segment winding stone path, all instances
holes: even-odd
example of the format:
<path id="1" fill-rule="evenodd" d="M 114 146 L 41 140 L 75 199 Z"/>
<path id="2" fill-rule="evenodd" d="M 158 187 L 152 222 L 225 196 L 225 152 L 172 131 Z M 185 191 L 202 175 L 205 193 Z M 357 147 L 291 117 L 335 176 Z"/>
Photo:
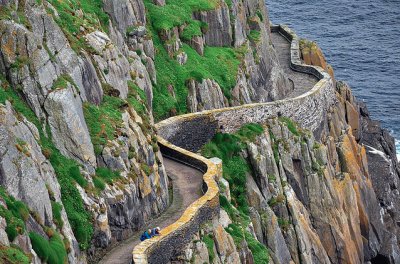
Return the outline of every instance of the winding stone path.
<path id="1" fill-rule="evenodd" d="M 167 173 L 173 182 L 173 200 L 171 205 L 163 214 L 149 222 L 141 231 L 136 233 L 126 240 L 119 244 L 107 254 L 103 258 L 99 263 L 108 264 L 130 263 L 132 259 L 132 250 L 140 242 L 139 237 L 146 228 L 160 226 L 162 229 L 178 220 L 182 214 L 190 204 L 202 196 L 201 189 L 203 178 L 202 172 L 167 158 L 164 158 L 164 163 Z M 277 53 L 280 64 L 287 77 L 294 83 L 294 89 L 291 93 L 287 95 L 287 98 L 294 98 L 312 89 L 318 80 L 314 75 L 294 71 L 290 66 L 290 51 L 291 43 L 283 36 L 277 32 L 273 32 L 271 36 L 273 44 Z"/>
<path id="2" fill-rule="evenodd" d="M 168 175 L 172 179 L 173 187 L 173 200 L 169 208 L 157 218 L 152 220 L 138 232 L 134 234 L 128 239 L 120 243 L 103 257 L 99 263 L 104 264 L 126 264 L 131 263 L 132 257 L 132 249 L 140 242 L 139 238 L 142 233 L 148 228 L 160 226 L 161 230 L 179 219 L 182 214 L 188 206 L 203 195 L 201 191 L 203 180 L 203 173 L 193 168 L 172 160 L 164 157 L 163 162 Z"/>
<path id="3" fill-rule="evenodd" d="M 284 71 L 285 75 L 293 82 L 294 86 L 294 90 L 285 97 L 289 98 L 293 98 L 303 94 L 313 88 L 318 81 L 318 79 L 313 75 L 295 71 L 291 69 L 290 64 L 290 51 L 291 43 L 283 36 L 278 32 L 272 32 L 271 35 L 272 42 L 276 51 L 281 67 Z"/>

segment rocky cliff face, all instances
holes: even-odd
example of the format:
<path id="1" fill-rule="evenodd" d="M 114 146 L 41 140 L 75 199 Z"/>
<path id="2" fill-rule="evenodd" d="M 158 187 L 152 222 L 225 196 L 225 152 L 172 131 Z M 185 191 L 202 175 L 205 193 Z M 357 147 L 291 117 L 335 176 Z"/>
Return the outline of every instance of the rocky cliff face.
<path id="1" fill-rule="evenodd" d="M 204 155 L 212 156 L 216 155 L 223 159 L 225 180 L 220 184 L 224 197 L 220 198 L 222 207 L 220 217 L 208 226 L 203 228 L 186 250 L 180 259 L 186 263 L 191 262 L 199 263 L 208 258 L 211 263 L 260 263 L 260 249 L 253 245 L 254 238 L 268 248 L 269 261 L 273 263 L 363 263 L 399 263 L 399 249 L 397 239 L 397 228 L 394 224 L 398 216 L 396 211 L 398 169 L 393 140 L 376 122 L 370 120 L 364 105 L 357 104 L 349 88 L 345 83 L 337 82 L 337 104 L 329 111 L 326 128 L 323 132 L 318 142 L 312 134 L 298 127 L 289 119 L 283 117 L 266 121 L 263 132 L 256 137 L 244 139 L 242 147 L 237 146 L 236 154 L 228 136 L 218 136 L 202 150 Z M 244 133 L 239 131 L 233 137 L 243 137 Z"/>
<path id="2" fill-rule="evenodd" d="M 1 1 L 0 6 L 0 126 L 1 132 L 0 177 L 1 185 L 7 194 L 25 203 L 31 216 L 18 218 L 10 203 L 3 203 L 1 216 L 7 221 L 1 228 L 8 234 L 2 240 L 3 245 L 18 244 L 25 254 L 34 254 L 33 262 L 44 262 L 49 258 L 40 250 L 46 250 L 38 240 L 50 241 L 50 248 L 55 237 L 64 241 L 69 263 L 85 262 L 99 253 L 98 248 L 105 248 L 115 242 L 126 238 L 151 218 L 164 210 L 168 203 L 168 181 L 156 141 L 151 108 L 153 94 L 152 85 L 156 80 L 153 42 L 147 35 L 144 5 L 141 1 L 108 1 L 96 3 L 82 2 L 81 4 L 51 1 Z M 21 227 L 16 229 L 20 236 L 13 236 L 12 217 L 17 217 L 21 222 Z"/>
<path id="3" fill-rule="evenodd" d="M 282 69 L 271 41 L 270 23 L 264 2 L 260 0 L 170 1 L 131 0 L 73 1 L 0 0 L 0 260 L 24 263 L 84 263 L 96 260 L 112 245 L 142 228 L 148 220 L 164 211 L 168 204 L 168 180 L 155 136 L 153 120 L 183 113 L 286 98 L 292 87 Z M 242 142 L 229 159 L 223 158 L 227 178 L 220 183 L 222 192 L 220 217 L 202 228 L 178 261 L 204 263 L 263 263 L 268 260 L 274 263 L 360 263 L 365 261 L 395 263 L 400 261 L 398 244 L 399 198 L 398 183 L 400 168 L 396 160 L 393 138 L 374 121 L 370 120 L 365 106 L 356 102 L 346 84 L 337 82 L 337 103 L 315 137 L 284 117 L 266 121 L 262 133 L 255 127 L 256 136 L 246 130 L 238 136 Z M 312 43 L 304 42 L 301 48 L 304 62 L 322 67 L 333 75 L 333 71 L 326 62 L 320 49 Z"/>

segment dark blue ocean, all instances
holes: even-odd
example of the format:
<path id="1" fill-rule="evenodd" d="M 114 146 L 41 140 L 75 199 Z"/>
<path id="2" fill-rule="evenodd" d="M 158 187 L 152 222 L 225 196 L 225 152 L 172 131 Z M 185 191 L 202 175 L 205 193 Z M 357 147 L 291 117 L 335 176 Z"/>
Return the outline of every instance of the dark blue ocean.
<path id="1" fill-rule="evenodd" d="M 358 99 L 367 102 L 370 113 L 374 119 L 380 120 L 383 126 L 389 130 L 397 139 L 397 152 L 400 159 L 400 0 L 360 0 L 356 1 L 340 0 L 310 0 L 306 1 L 284 0 L 267 0 L 271 21 L 275 24 L 286 24 L 296 31 L 298 35 L 315 41 L 319 44 L 327 58 L 328 62 L 332 65 L 335 71 L 336 79 L 348 82 Z"/>

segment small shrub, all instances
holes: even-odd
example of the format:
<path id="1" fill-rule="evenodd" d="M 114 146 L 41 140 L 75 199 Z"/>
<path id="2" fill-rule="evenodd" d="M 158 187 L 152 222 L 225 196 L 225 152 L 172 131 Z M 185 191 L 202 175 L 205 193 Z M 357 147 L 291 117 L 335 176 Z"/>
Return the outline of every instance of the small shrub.
<path id="1" fill-rule="evenodd" d="M 99 177 L 93 177 L 93 183 L 95 187 L 96 188 L 102 191 L 106 188 L 106 185 L 103 179 Z"/>
<path id="2" fill-rule="evenodd" d="M 284 123 L 285 123 L 291 133 L 296 136 L 300 136 L 300 132 L 298 131 L 297 126 L 294 121 L 289 118 L 285 117 L 280 117 L 279 120 Z"/>
<path id="3" fill-rule="evenodd" d="M 62 208 L 62 204 L 61 204 L 57 202 L 51 201 L 53 216 L 53 221 L 60 230 L 62 229 L 63 225 L 64 224 L 61 216 Z"/>
<path id="4" fill-rule="evenodd" d="M 112 171 L 111 169 L 104 167 L 100 167 L 96 169 L 96 176 L 97 176 L 103 180 L 105 182 L 109 184 L 111 184 L 113 180 L 117 179 L 120 177 L 120 173 L 117 171 Z"/>
<path id="5" fill-rule="evenodd" d="M 71 166 L 69 170 L 70 177 L 74 179 L 81 187 L 85 188 L 87 185 L 88 184 L 86 179 L 81 175 L 80 170 L 78 166 Z"/>
<path id="6" fill-rule="evenodd" d="M 40 235 L 34 232 L 30 232 L 29 237 L 32 243 L 32 247 L 41 260 L 50 264 L 64 264 L 67 255 L 65 247 L 63 242 L 58 234 L 54 234 L 49 241 Z"/>
<path id="7" fill-rule="evenodd" d="M 28 256 L 18 247 L 13 245 L 10 247 L 2 245 L 0 245 L 0 263 L 15 264 L 29 264 L 30 260 Z"/>

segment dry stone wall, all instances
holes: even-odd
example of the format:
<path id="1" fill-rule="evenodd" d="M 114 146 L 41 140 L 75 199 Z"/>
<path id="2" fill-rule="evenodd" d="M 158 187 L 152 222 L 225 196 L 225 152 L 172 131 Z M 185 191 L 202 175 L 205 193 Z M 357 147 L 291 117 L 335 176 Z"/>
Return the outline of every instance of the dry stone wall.
<path id="1" fill-rule="evenodd" d="M 312 131 L 317 131 L 326 116 L 329 107 L 335 103 L 335 92 L 333 82 L 329 74 L 321 68 L 302 64 L 300 57 L 298 36 L 286 26 L 272 26 L 271 30 L 279 32 L 291 42 L 291 68 L 296 71 L 315 75 L 320 81 L 305 93 L 295 98 L 286 99 L 267 103 L 258 103 L 206 111 L 172 117 L 157 124 L 162 153 L 205 171 L 204 178 L 206 192 L 202 197 L 189 206 L 178 221 L 164 229 L 161 236 L 143 242 L 133 249 L 133 263 L 166 263 L 180 251 L 190 240 L 191 236 L 198 231 L 200 225 L 219 213 L 219 190 L 216 181 L 221 175 L 221 169 L 209 160 L 189 151 L 196 151 L 219 131 L 231 133 L 248 123 L 262 123 L 267 119 L 279 116 L 285 116 L 297 121 L 299 125 Z"/>
<path id="2" fill-rule="evenodd" d="M 329 74 L 319 67 L 311 66 L 303 64 L 300 58 L 299 44 L 299 40 L 297 36 L 292 30 L 285 26 L 272 26 L 271 30 L 279 32 L 291 42 L 291 68 L 296 71 L 302 72 L 316 76 L 319 80 L 317 84 L 310 88 L 306 93 L 294 98 L 286 99 L 265 103 L 257 103 L 205 111 L 178 116 L 167 119 L 157 124 L 158 131 L 159 135 L 173 144 L 192 151 L 196 151 L 205 143 L 212 138 L 217 131 L 232 133 L 245 124 L 250 123 L 261 123 L 270 118 L 281 116 L 285 116 L 290 118 L 297 122 L 300 126 L 308 129 L 314 132 L 318 130 L 322 122 L 326 117 L 327 109 L 336 102 L 335 91 L 333 81 Z"/>

